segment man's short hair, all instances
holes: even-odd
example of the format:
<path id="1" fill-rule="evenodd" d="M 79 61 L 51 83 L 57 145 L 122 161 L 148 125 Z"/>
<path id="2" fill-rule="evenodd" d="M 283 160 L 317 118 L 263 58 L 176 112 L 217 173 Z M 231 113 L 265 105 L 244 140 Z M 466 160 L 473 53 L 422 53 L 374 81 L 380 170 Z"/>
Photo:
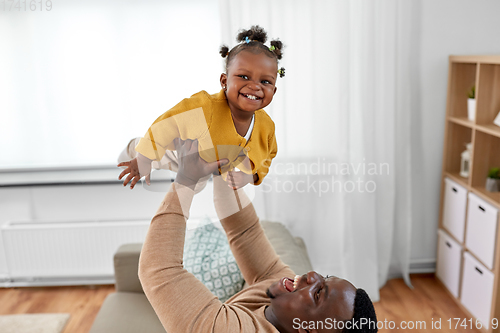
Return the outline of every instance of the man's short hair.
<path id="1" fill-rule="evenodd" d="M 377 320 L 375 310 L 373 304 L 368 295 L 363 289 L 359 288 L 356 290 L 356 294 L 354 304 L 354 311 L 353 318 L 347 322 L 350 322 L 349 329 L 347 327 L 342 331 L 345 333 L 351 332 L 366 333 L 374 333 L 378 331 L 377 324 Z"/>

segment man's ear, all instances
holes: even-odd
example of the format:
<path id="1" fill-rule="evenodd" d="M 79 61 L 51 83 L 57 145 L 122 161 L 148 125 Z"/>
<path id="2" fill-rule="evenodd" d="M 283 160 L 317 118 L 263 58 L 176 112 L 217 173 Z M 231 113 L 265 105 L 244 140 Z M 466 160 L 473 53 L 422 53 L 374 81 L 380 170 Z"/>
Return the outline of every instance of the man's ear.
<path id="1" fill-rule="evenodd" d="M 226 73 L 222 73 L 220 79 L 221 87 L 225 90 L 227 86 L 227 75 Z"/>
<path id="2" fill-rule="evenodd" d="M 300 327 L 298 330 L 298 333 L 317 333 L 319 332 L 315 329 L 308 330 Z"/>

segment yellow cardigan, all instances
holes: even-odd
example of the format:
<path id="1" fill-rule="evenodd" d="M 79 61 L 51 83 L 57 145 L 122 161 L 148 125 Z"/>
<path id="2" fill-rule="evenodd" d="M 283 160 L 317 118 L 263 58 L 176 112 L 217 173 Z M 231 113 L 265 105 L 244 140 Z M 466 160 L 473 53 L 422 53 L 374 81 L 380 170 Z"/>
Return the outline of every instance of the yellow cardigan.
<path id="1" fill-rule="evenodd" d="M 219 93 L 211 95 L 204 91 L 195 94 L 189 98 L 185 99 L 159 117 L 151 126 L 145 136 L 141 139 L 136 147 L 136 151 L 152 160 L 161 160 L 166 150 L 176 150 L 173 142 L 174 138 L 189 139 L 198 139 L 200 156 L 207 162 L 211 162 L 225 158 L 229 159 L 230 163 L 222 167 L 221 171 L 225 180 L 227 172 L 237 168 L 248 174 L 258 174 L 258 179 L 255 185 L 260 184 L 267 174 L 272 160 L 277 155 L 277 145 L 275 135 L 275 127 L 274 123 L 267 113 L 262 109 L 255 111 L 254 127 L 248 142 L 241 136 L 236 131 L 224 91 L 222 89 Z M 247 155 L 251 163 L 250 168 L 241 163 Z"/>

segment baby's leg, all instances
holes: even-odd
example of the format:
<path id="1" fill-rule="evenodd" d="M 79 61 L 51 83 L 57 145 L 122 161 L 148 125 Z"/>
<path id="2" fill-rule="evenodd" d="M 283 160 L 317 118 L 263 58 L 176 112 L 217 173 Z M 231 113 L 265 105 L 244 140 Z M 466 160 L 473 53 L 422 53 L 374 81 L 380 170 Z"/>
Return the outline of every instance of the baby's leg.
<path id="1" fill-rule="evenodd" d="M 156 169 L 163 169 L 170 170 L 176 172 L 178 171 L 178 161 L 177 152 L 173 151 L 167 150 L 162 158 L 159 162 L 153 160 L 153 167 Z M 210 174 L 200 179 L 194 189 L 195 193 L 198 193 L 205 188 L 207 183 L 211 176 Z"/>
<path id="2" fill-rule="evenodd" d="M 170 170 L 174 172 L 178 172 L 178 160 L 176 151 L 167 150 L 161 160 L 152 162 L 152 168 L 159 170 L 159 169 Z M 129 161 L 136 157 L 138 153 L 135 150 L 136 145 L 138 144 L 141 138 L 140 137 L 130 140 L 130 141 L 120 154 L 118 158 L 118 163 Z M 205 188 L 206 185 L 211 176 L 212 175 L 207 175 L 199 180 L 195 188 L 195 193 L 198 193 Z"/>
<path id="3" fill-rule="evenodd" d="M 176 151 L 174 151 L 166 150 L 165 154 L 164 155 L 160 161 L 153 161 L 153 165 L 152 163 L 153 168 L 158 169 L 170 170 L 176 172 L 178 171 L 178 162 L 177 155 Z"/>

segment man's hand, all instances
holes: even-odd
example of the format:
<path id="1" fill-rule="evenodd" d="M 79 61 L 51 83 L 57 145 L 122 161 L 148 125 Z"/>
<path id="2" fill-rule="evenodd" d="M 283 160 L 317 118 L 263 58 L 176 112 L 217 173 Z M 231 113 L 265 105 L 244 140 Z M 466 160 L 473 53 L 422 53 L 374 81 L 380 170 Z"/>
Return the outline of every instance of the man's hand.
<path id="1" fill-rule="evenodd" d="M 200 157 L 198 150 L 198 140 L 182 140 L 176 137 L 174 144 L 177 152 L 178 162 L 178 170 L 175 182 L 193 188 L 201 178 L 212 173 L 218 173 L 220 166 L 230 163 L 228 159 L 223 159 L 219 161 L 211 162 L 207 162 Z"/>
<path id="2" fill-rule="evenodd" d="M 226 180 L 228 186 L 234 190 L 244 187 L 247 183 L 255 184 L 259 179 L 257 174 L 248 174 L 239 170 L 238 168 L 233 171 L 229 171 Z M 247 156 L 240 162 L 243 166 L 244 169 L 248 170 L 252 170 L 252 166 L 249 158 Z"/>
<path id="3" fill-rule="evenodd" d="M 245 186 L 246 184 L 250 183 L 254 184 L 258 179 L 258 177 L 255 173 L 255 175 L 247 174 L 241 171 L 229 171 L 228 174 L 226 181 L 229 187 L 230 187 L 234 190 L 238 189 Z"/>
<path id="4" fill-rule="evenodd" d="M 119 176 L 120 181 L 125 175 L 129 174 L 128 175 L 123 182 L 123 186 L 125 186 L 131 181 L 130 189 L 133 189 L 137 182 L 144 176 L 146 176 L 145 180 L 148 185 L 150 185 L 151 160 L 147 159 L 146 157 L 142 158 L 142 154 L 128 162 L 123 162 L 117 165 L 118 167 L 125 166 L 126 168 Z"/>

